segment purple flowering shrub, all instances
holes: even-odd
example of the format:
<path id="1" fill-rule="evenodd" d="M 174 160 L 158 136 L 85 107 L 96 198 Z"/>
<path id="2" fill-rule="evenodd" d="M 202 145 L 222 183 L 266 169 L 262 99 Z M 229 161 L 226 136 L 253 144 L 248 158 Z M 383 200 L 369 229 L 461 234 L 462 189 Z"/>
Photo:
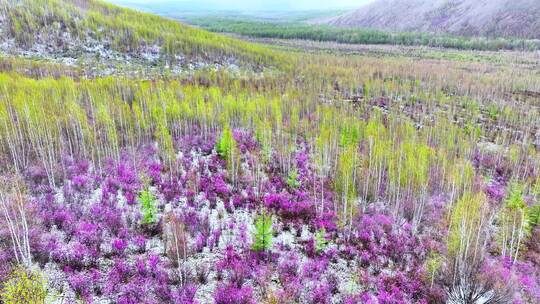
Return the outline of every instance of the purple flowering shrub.
<path id="1" fill-rule="evenodd" d="M 363 301 L 377 303 L 417 303 L 425 301 L 425 293 L 428 288 L 425 281 L 421 279 L 424 275 L 423 270 L 423 264 L 426 258 L 426 248 L 418 237 L 413 234 L 409 223 L 403 223 L 385 214 L 368 212 L 358 218 L 345 248 L 341 254 L 346 258 L 355 260 L 358 264 L 361 283 L 364 287 L 364 291 L 358 296 Z"/>
<path id="2" fill-rule="evenodd" d="M 483 264 L 481 270 L 480 280 L 491 282 L 495 289 L 506 291 L 509 299 L 515 303 L 535 303 L 540 301 L 540 288 L 539 269 L 530 263 L 518 261 L 514 262 L 510 257 L 496 257 L 486 259 Z"/>
<path id="3" fill-rule="evenodd" d="M 62 165 L 65 171 L 62 183 L 53 189 L 40 167 L 32 167 L 27 176 L 33 216 L 31 231 L 33 258 L 40 267 L 57 271 L 48 273 L 50 283 L 60 292 L 91 303 L 103 300 L 115 303 L 259 303 L 266 301 L 274 303 L 438 303 L 446 301 L 448 286 L 444 281 L 445 260 L 440 270 L 432 275 L 426 265 L 432 254 L 444 255 L 446 251 L 448 197 L 444 194 L 429 197 L 419 229 L 413 229 L 411 223 L 377 204 L 369 204 L 366 212 L 357 214 L 349 228 L 338 223 L 335 207 L 336 199 L 330 178 L 319 176 L 307 144 L 300 141 L 291 156 L 291 172 L 285 172 L 276 154 L 263 163 L 261 147 L 249 132 L 232 130 L 242 164 L 234 184 L 227 170 L 227 163 L 215 152 L 215 136 L 183 136 L 177 139 L 177 159 L 173 164 L 161 161 L 156 146 L 145 147 L 136 153 L 123 153 L 119 160 L 104 161 L 100 170 L 89 161 L 65 158 Z M 535 303 L 539 301 L 540 251 L 538 227 L 527 242 L 519 261 L 513 263 L 492 253 L 482 264 L 482 269 L 493 281 L 494 288 L 512 287 L 512 297 L 516 303 Z M 272 213 L 272 244 L 266 251 L 253 251 L 255 218 L 262 211 Z M 483 187 L 492 207 L 500 205 L 505 195 L 505 182 L 502 178 Z M 152 225 L 144 224 L 140 198 L 142 192 L 151 193 L 155 205 L 156 219 Z M 13 255 L 8 245 L 0 248 L 0 279 L 7 275 L 13 262 Z M 183 235 L 176 238 L 167 219 L 173 213 Z M 0 245 L 9 244 L 9 233 L 0 225 Z M 182 249 L 181 254 L 169 254 L 171 246 L 177 250 Z"/>
<path id="4" fill-rule="evenodd" d="M 234 285 L 221 285 L 217 287 L 214 295 L 214 299 L 216 304 L 252 304 L 256 303 L 253 297 L 253 290 L 249 287 L 238 287 Z"/>
<path id="5" fill-rule="evenodd" d="M 133 266 L 120 259 L 115 259 L 114 264 L 106 275 L 107 284 L 104 287 L 104 294 L 118 295 L 117 298 L 118 303 L 138 303 L 142 302 L 155 303 L 159 303 L 171 298 L 171 289 L 169 285 L 170 278 L 158 256 L 150 255 L 151 256 L 137 257 Z"/>
<path id="6" fill-rule="evenodd" d="M 265 185 L 264 192 L 267 193 L 263 198 L 265 207 L 276 212 L 285 221 L 300 224 L 307 224 L 317 228 L 323 228 L 329 231 L 336 229 L 336 214 L 332 204 L 334 197 L 330 187 L 330 182 L 326 179 L 321 179 L 318 175 L 313 165 L 309 160 L 309 152 L 306 146 L 301 145 L 299 151 L 294 154 L 294 165 L 298 187 L 290 187 L 285 180 L 287 178 L 279 174 L 274 175 Z M 275 168 L 271 168 L 270 173 L 277 173 Z"/>

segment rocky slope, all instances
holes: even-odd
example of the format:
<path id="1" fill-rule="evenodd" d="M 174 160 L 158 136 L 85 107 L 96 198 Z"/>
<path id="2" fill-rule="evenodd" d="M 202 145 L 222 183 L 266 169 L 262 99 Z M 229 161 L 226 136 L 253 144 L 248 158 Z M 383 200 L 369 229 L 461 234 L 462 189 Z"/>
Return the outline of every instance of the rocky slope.
<path id="1" fill-rule="evenodd" d="M 377 0 L 372 3 L 360 8 L 355 11 L 336 17 L 313 21 L 319 23 L 341 26 L 364 27 L 395 31 L 415 31 L 442 32 L 463 35 L 478 35 L 529 38 L 540 39 L 540 1 L 536 0 Z"/>

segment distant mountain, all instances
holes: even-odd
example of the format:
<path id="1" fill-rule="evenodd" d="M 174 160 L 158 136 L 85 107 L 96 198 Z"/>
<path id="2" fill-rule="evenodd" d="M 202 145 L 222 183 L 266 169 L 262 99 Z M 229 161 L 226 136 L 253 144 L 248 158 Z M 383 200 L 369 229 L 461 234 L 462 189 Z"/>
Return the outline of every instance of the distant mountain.
<path id="1" fill-rule="evenodd" d="M 312 21 L 316 23 L 350 27 L 363 27 L 394 31 L 443 32 L 468 36 L 513 37 L 540 39 L 540 0 L 377 0 L 372 3 L 362 7 L 357 10 L 337 17 L 316 20 Z"/>
<path id="2" fill-rule="evenodd" d="M 110 0 L 112 3 L 129 7 L 144 9 L 151 12 L 155 12 L 159 11 L 169 13 L 192 12 L 197 11 L 208 12 L 223 11 L 246 12 L 276 11 L 285 12 L 311 10 L 332 10 L 345 8 L 349 9 L 357 7 L 362 4 L 366 3 L 371 0 L 344 0 L 324 1 L 302 0 L 151 0 Z"/>

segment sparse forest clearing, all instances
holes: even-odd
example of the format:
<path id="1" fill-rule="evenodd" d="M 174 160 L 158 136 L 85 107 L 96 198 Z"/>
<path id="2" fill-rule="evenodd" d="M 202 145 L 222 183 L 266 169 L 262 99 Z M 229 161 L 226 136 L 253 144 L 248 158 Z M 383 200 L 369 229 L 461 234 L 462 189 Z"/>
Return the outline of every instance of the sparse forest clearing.
<path id="1" fill-rule="evenodd" d="M 540 303 L 540 53 L 536 51 L 479 51 L 416 46 L 339 44 L 334 42 L 230 37 L 211 33 L 166 19 L 96 1 L 30 0 L 0 1 L 0 189 L 0 303 L 218 303 Z"/>

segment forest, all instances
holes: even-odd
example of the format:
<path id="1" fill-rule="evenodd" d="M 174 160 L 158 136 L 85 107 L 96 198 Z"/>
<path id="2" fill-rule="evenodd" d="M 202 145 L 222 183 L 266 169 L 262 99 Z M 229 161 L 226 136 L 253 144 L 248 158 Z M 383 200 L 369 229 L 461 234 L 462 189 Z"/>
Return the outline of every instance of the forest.
<path id="1" fill-rule="evenodd" d="M 58 44 L 56 58 L 9 54 L 5 49 L 0 59 L 0 303 L 186 303 L 246 304 L 257 303 L 539 303 L 540 295 L 540 54 L 524 50 L 500 51 L 498 60 L 474 60 L 494 55 L 478 49 L 504 49 L 508 47 L 470 40 L 463 42 L 468 51 L 436 49 L 438 57 L 390 53 L 386 56 L 317 50 L 305 51 L 253 43 L 195 28 L 167 19 L 97 1 L 30 0 L 0 1 L 0 29 L 19 50 L 30 50 L 50 40 Z M 92 44 L 126 55 L 104 75 L 95 72 L 81 61 L 69 65 L 59 59 L 71 55 L 78 45 Z M 142 54 L 154 44 L 159 50 L 152 72 L 141 68 L 147 61 Z M 268 31 L 300 38 L 303 29 L 268 26 Z M 266 30 L 240 22 L 241 28 L 265 37 Z M 357 43 L 403 37 L 372 38 L 366 31 Z M 109 59 L 97 56 L 91 61 L 106 64 Z M 314 35 L 328 35 L 312 27 Z"/>
<path id="2" fill-rule="evenodd" d="M 502 50 L 521 50 L 532 51 L 540 49 L 540 41 L 535 40 L 504 38 L 467 37 L 445 34 L 435 34 L 419 32 L 387 32 L 379 30 L 340 27 L 325 25 L 315 25 L 294 21 L 287 21 L 245 20 L 237 17 L 217 14 L 217 16 L 203 15 L 187 16 L 183 18 L 188 22 L 213 32 L 226 33 L 232 33 L 250 37 L 267 38 L 296 39 L 355 44 L 378 44 L 426 46 L 457 49 L 462 50 L 489 50 L 493 51 Z"/>

